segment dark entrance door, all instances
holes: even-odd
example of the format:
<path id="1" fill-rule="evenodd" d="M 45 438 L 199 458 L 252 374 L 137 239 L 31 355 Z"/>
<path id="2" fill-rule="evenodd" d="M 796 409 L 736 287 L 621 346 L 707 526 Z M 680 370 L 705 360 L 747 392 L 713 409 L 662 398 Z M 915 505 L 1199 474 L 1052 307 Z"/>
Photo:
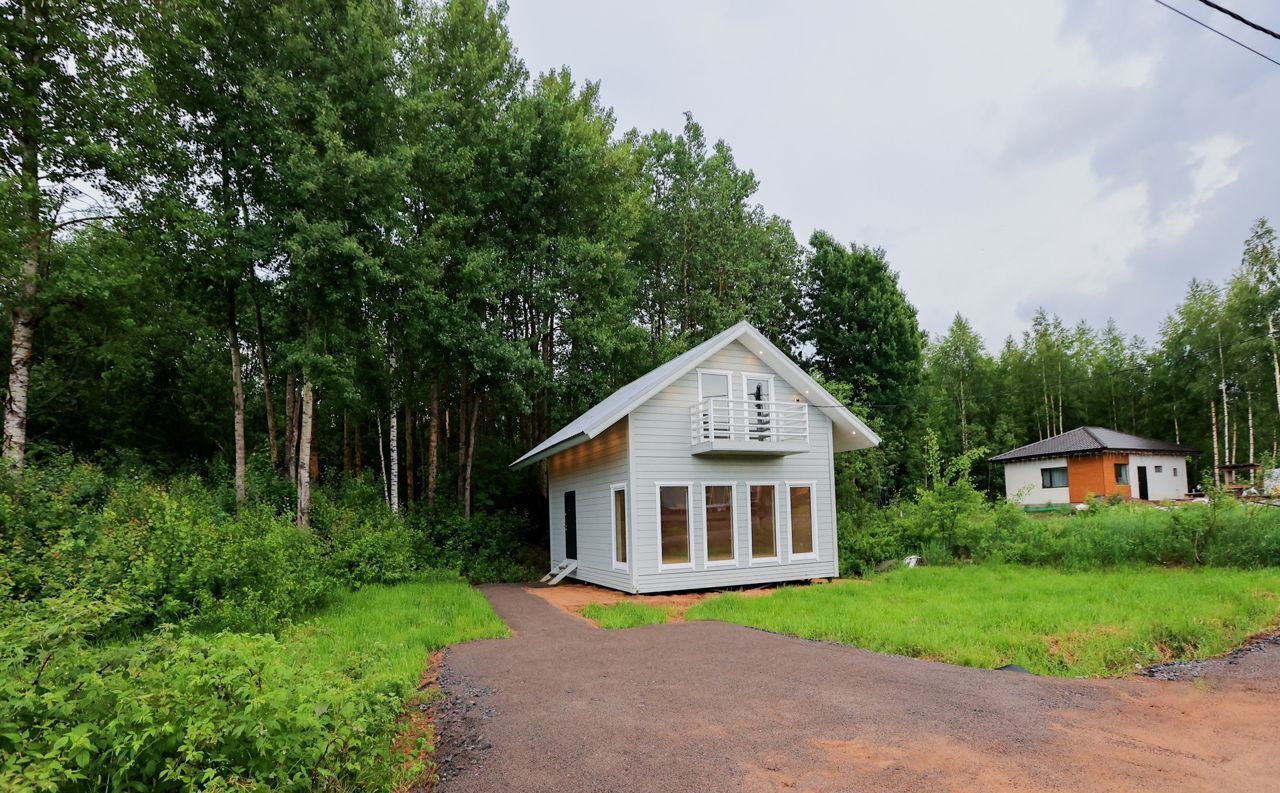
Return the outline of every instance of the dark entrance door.
<path id="1" fill-rule="evenodd" d="M 1148 489 L 1147 466 L 1137 466 L 1138 493 L 1138 497 L 1143 500 L 1148 500 Z"/>
<path id="2" fill-rule="evenodd" d="M 577 560 L 576 514 L 576 491 L 566 491 L 564 495 L 565 543 L 565 559 Z"/>

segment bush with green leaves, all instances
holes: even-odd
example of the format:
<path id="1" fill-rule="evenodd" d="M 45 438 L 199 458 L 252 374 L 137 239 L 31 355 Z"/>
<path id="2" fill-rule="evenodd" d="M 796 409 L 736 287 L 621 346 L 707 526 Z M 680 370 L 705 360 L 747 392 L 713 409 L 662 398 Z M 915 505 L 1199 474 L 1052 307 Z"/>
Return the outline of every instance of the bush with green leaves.
<path id="1" fill-rule="evenodd" d="M 114 601 L 68 592 L 57 598 L 8 604 L 0 630 L 0 789 L 11 791 L 72 790 L 176 790 L 197 789 L 349 790 L 391 787 L 399 767 L 388 759 L 396 720 L 407 693 L 406 681 L 386 673 L 373 648 L 359 663 L 341 664 L 308 653 L 308 644 L 270 636 L 229 633 L 184 635 L 167 629 L 137 642 L 114 644 L 97 641 L 128 608 Z"/>

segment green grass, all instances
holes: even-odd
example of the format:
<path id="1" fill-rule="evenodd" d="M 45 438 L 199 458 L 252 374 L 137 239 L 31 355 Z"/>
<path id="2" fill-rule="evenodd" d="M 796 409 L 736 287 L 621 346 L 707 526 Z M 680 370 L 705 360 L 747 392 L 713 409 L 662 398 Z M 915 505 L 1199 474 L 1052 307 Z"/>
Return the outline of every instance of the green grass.
<path id="1" fill-rule="evenodd" d="M 661 624 L 666 622 L 670 614 L 669 609 L 632 602 L 623 601 L 611 604 L 592 603 L 582 608 L 580 613 L 597 624 L 600 628 L 611 629 L 620 629 L 652 624 Z"/>
<path id="2" fill-rule="evenodd" d="M 449 574 L 437 574 L 421 580 L 392 586 L 372 586 L 340 595 L 336 601 L 293 630 L 287 640 L 310 658 L 329 657 L 335 665 L 357 663 L 375 654 L 383 666 L 381 672 L 410 686 L 416 684 L 427 663 L 429 654 L 449 644 L 478 639 L 508 636 L 509 631 L 481 594 L 460 578 Z"/>
<path id="3" fill-rule="evenodd" d="M 1208 657 L 1231 649 L 1251 634 L 1280 625 L 1280 569 L 1253 570 L 1132 568 L 1095 572 L 1062 572 L 1030 567 L 985 565 L 902 569 L 861 581 L 782 589 L 769 596 L 747 598 L 731 593 L 706 600 L 687 611 L 686 620 L 721 620 L 775 632 L 849 644 L 872 650 L 978 667 L 1018 664 L 1036 673 L 1065 676 L 1116 676 L 1164 660 Z"/>

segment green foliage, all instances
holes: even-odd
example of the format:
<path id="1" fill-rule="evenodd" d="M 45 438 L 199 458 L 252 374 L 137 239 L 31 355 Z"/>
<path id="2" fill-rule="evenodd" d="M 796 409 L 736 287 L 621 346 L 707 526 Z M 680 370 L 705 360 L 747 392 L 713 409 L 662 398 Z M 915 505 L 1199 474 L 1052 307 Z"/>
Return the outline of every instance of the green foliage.
<path id="1" fill-rule="evenodd" d="M 1171 566 L 1215 566 L 1249 568 L 1280 566 L 1280 508 L 1239 503 L 1229 498 L 1176 506 L 1095 502 L 1084 512 L 1029 514 L 1015 504 L 988 501 L 965 480 L 922 490 L 915 501 L 898 501 L 880 510 L 869 507 L 841 513 L 838 523 L 842 573 L 864 575 L 879 563 L 917 553 L 930 563 L 945 559 L 1018 563 L 1081 570 L 1135 564 Z"/>
<path id="2" fill-rule="evenodd" d="M 416 537 L 419 564 L 424 567 L 453 570 L 473 582 L 509 581 L 528 580 L 540 575 L 545 564 L 545 553 L 527 547 L 523 541 L 528 532 L 526 518 L 510 513 L 479 514 L 468 518 L 449 510 L 436 511 L 423 507 L 412 510 L 405 519 Z"/>
<path id="3" fill-rule="evenodd" d="M 593 621 L 598 627 L 606 629 L 623 629 L 643 625 L 664 624 L 670 617 L 670 609 L 631 601 L 622 601 L 608 604 L 591 603 L 583 607 L 579 612 L 585 617 Z"/>
<path id="4" fill-rule="evenodd" d="M 769 596 L 747 598 L 731 593 L 706 600 L 687 611 L 686 619 L 716 619 L 809 638 L 851 644 L 872 650 L 986 668 L 1015 663 L 1039 674 L 1070 676 L 1128 675 L 1137 666 L 1172 660 L 1209 657 L 1234 647 L 1250 635 L 1280 624 L 1280 571 L 1120 569 L 1069 573 L 1029 567 L 987 565 L 979 566 L 903 569 L 863 581 L 781 589 Z"/>
<path id="5" fill-rule="evenodd" d="M 125 609 L 115 602 L 71 591 L 57 598 L 8 604 L 0 631 L 0 788 L 7 790 L 181 790 L 185 789 L 386 790 L 407 782 L 423 769 L 400 763 L 391 751 L 396 721 L 431 651 L 451 642 L 505 635 L 505 629 L 481 596 L 456 577 L 440 576 L 393 588 L 376 587 L 344 596 L 303 626 L 279 637 L 230 633 L 180 635 L 168 629 L 124 645 L 98 641 Z"/>

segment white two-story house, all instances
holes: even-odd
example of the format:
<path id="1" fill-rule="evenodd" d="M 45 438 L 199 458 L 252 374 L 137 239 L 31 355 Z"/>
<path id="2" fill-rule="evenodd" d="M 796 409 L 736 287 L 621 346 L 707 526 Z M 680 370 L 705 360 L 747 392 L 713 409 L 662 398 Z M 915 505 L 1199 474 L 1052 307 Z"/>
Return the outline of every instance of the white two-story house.
<path id="1" fill-rule="evenodd" d="M 880 438 L 750 324 L 743 321 L 616 391 L 513 463 L 517 468 L 548 459 L 552 573 L 630 592 L 645 593 L 833 577 L 838 575 L 834 486 L 834 453 L 875 447 Z"/>

